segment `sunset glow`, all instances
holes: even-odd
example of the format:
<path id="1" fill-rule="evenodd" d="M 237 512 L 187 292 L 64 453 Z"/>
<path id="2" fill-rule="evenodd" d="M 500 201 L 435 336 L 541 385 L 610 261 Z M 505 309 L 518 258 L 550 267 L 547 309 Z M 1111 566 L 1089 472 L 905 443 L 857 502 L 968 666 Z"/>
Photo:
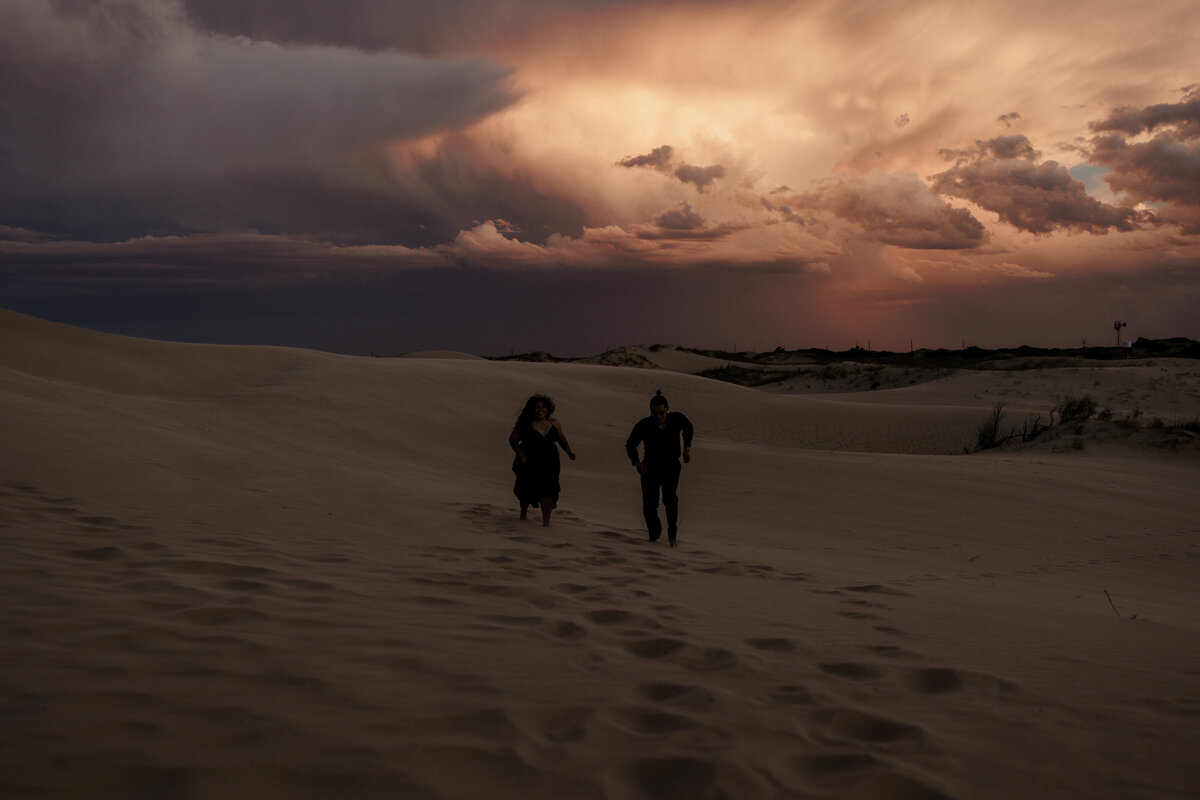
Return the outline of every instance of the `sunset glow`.
<path id="1" fill-rule="evenodd" d="M 1191 0 L 1170 0 L 1147 8 L 1113 2 L 1044 4 L 596 2 L 507 4 L 504 11 L 462 0 L 435 12 L 420 3 L 328 5 L 336 24 L 306 28 L 323 0 L 293 4 L 110 0 L 76 8 L 44 0 L 0 0 L 1 99 L 0 302 L 9 308 L 129 333 L 210 340 L 225 318 L 225 338 L 359 351 L 443 347 L 492 354 L 516 348 L 579 354 L 622 344 L 663 341 L 699 346 L 847 346 L 870 339 L 876 347 L 1102 343 L 1114 318 L 1128 319 L 1131 337 L 1200 336 L 1200 11 Z M 156 328 L 146 310 L 161 301 L 179 321 Z M 220 305 L 244 294 L 263 317 Z M 575 315 L 542 314 L 546 305 L 580 309 Z"/>

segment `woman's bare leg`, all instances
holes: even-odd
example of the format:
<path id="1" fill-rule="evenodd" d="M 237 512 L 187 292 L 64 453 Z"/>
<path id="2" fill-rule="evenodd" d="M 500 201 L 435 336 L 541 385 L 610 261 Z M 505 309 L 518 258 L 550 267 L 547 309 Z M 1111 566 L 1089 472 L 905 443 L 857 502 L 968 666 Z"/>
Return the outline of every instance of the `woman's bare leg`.
<path id="1" fill-rule="evenodd" d="M 525 521 L 528 517 L 527 516 L 529 505 L 526 501 L 521 501 L 520 506 L 520 519 Z"/>
<path id="2" fill-rule="evenodd" d="M 554 507 L 554 501 L 552 497 L 548 496 L 542 498 L 540 505 L 541 505 L 543 524 L 544 527 L 549 527 L 551 515 Z"/>

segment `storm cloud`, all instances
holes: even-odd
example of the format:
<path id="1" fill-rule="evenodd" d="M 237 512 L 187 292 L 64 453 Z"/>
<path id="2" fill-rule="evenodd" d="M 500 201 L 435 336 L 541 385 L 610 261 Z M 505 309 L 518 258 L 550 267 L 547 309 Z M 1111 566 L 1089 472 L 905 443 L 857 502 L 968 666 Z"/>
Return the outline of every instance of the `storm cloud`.
<path id="1" fill-rule="evenodd" d="M 306 346 L 337 330 L 342 343 L 368 317 L 418 347 L 511 345 L 546 333 L 545 350 L 569 341 L 626 343 L 636 330 L 699 347 L 739 327 L 852 342 L 883 322 L 908 337 L 942 318 L 954 344 L 973 331 L 962 323 L 961 296 L 987 284 L 988 298 L 1089 297 L 1071 325 L 1095 313 L 1102 336 L 1115 317 L 1136 321 L 1125 286 L 1138 286 L 1139 304 L 1177 309 L 1154 318 L 1166 335 L 1198 335 L 1193 299 L 1200 262 L 1196 88 L 1179 93 L 1195 63 L 1194 0 L 1161 0 L 1154 11 L 1106 0 L 1103 10 L 1061 5 L 1049 25 L 1035 0 L 961 4 L 951 16 L 932 0 L 907 3 L 904 14 L 871 15 L 839 0 L 638 0 L 0 0 L 0 305 L 140 335 L 198 336 L 237 318 L 246 340 L 284 343 L 264 317 L 287 318 Z M 695 287 L 684 310 L 654 321 L 657 303 L 644 301 L 634 317 L 620 315 L 645 274 L 660 288 Z M 984 332 L 1010 345 L 1014 330 L 999 312 Z M 1041 321 L 1021 330 L 1042 344 L 1056 327 Z M 749 283 L 755 287 L 735 315 L 727 301 Z M 537 295 L 557 285 L 555 320 Z"/>
<path id="2" fill-rule="evenodd" d="M 1038 234 L 1047 234 L 1056 230 L 1072 230 L 1102 233 L 1110 229 L 1129 231 L 1138 227 L 1140 215 L 1134 209 L 1118 207 L 1102 203 L 1088 194 L 1085 185 L 1070 174 L 1066 167 L 1053 160 L 1037 162 L 1038 154 L 1025 136 L 1013 135 L 978 142 L 972 149 L 945 152 L 944 156 L 957 162 L 953 168 L 931 176 L 931 186 L 936 193 L 963 198 L 998 214 L 1001 220 L 1023 231 Z"/>
<path id="3" fill-rule="evenodd" d="M 390 180 L 383 150 L 396 140 L 409 140 L 465 125 L 514 102 L 508 69 L 483 58 L 433 59 L 397 53 L 369 53 L 338 47 L 289 46 L 207 34 L 195 29 L 179 4 L 162 0 L 116 0 L 74 5 L 33 0 L 0 4 L 0 182 L 5 185 L 0 213 L 10 225 L 85 237 L 118 238 L 139 233 L 247 229 L 328 229 L 354 238 L 357 219 L 364 221 L 368 237 L 389 236 L 385 220 L 424 200 L 405 196 L 404 181 Z M 390 237 L 403 238 L 403 221 Z"/>
<path id="4" fill-rule="evenodd" d="M 894 175 L 878 174 L 866 179 L 838 179 L 829 181 L 817 189 L 799 196 L 793 201 L 802 208 L 827 211 L 862 228 L 867 235 L 880 242 L 906 248 L 951 250 L 976 248 L 988 239 L 984 226 L 965 209 L 954 208 L 933 194 L 917 176 L 909 174 Z"/>
<path id="5" fill-rule="evenodd" d="M 1131 202 L 1146 203 L 1163 202 L 1158 214 L 1165 220 L 1176 223 L 1190 233 L 1200 233 L 1200 88 L 1190 87 L 1181 102 L 1172 104 L 1156 104 L 1140 108 L 1123 107 L 1115 110 L 1106 118 L 1090 125 L 1097 134 L 1090 141 L 1089 159 L 1112 170 L 1104 179 L 1115 193 L 1123 193 Z"/>

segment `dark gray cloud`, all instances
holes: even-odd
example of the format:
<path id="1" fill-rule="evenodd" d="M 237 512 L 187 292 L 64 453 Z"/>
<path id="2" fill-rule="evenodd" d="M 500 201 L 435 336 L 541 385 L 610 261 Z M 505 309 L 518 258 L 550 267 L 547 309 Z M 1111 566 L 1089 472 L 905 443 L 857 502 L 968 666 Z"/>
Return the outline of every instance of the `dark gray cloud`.
<path id="1" fill-rule="evenodd" d="M 563 16 L 628 7 L 643 8 L 656 0 L 454 0 L 227 0 L 186 0 L 187 12 L 197 25 L 216 33 L 282 42 L 344 45 L 358 48 L 405 51 L 428 54 L 462 52 L 464 48 L 484 46 L 489 42 Z"/>
<path id="2" fill-rule="evenodd" d="M 915 249 L 968 249 L 977 247 L 988 239 L 983 225 L 966 210 L 953 207 L 931 193 L 929 189 L 916 175 L 896 175 L 877 175 L 867 180 L 836 179 L 826 182 L 817 189 L 792 198 L 789 207 L 826 211 L 859 226 L 871 237 L 886 244 Z"/>
<path id="3" fill-rule="evenodd" d="M 630 168 L 645 167 L 659 171 L 668 171 L 675 155 L 671 145 L 663 145 L 653 149 L 650 153 L 626 158 L 618 162 L 619 166 Z"/>
<path id="4" fill-rule="evenodd" d="M 456 129 L 513 103 L 507 68 L 483 58 L 428 58 L 395 52 L 366 52 L 345 47 L 281 45 L 204 33 L 173 0 L 106 0 L 78 3 L 30 0 L 0 3 L 0 218 L 8 226 L 80 238 L 116 240 L 137 235 L 239 230 L 306 232 L 335 240 L 424 243 L 438 236 L 450 237 L 479 213 L 479 191 L 503 189 L 511 207 L 503 211 L 527 230 L 579 231 L 578 217 L 563 202 L 517 186 L 471 158 L 461 142 L 444 163 L 402 169 L 384 155 L 387 144 Z"/>
<path id="5" fill-rule="evenodd" d="M 690 183 L 702 190 L 707 189 L 716 180 L 725 175 L 725 168 L 720 165 L 712 165 L 703 167 L 687 164 L 681 164 L 673 173 L 681 182 Z"/>
<path id="6" fill-rule="evenodd" d="M 1011 127 L 1014 122 L 1021 119 L 1020 113 L 1016 112 L 1010 112 L 1000 115 L 997 119 L 998 122 L 1006 127 Z"/>
<path id="7" fill-rule="evenodd" d="M 650 153 L 621 159 L 617 165 L 628 168 L 646 168 L 672 175 L 682 182 L 692 184 L 702 191 L 708 189 L 714 181 L 724 176 L 726 171 L 722 165 L 698 166 L 686 163 L 676 164 L 674 148 L 668 144 L 653 149 Z"/>
<path id="8" fill-rule="evenodd" d="M 727 269 L 692 268 L 683 280 L 677 268 L 642 265 L 638 269 L 498 270 L 465 265 L 447 269 L 439 254 L 391 252 L 377 248 L 342 248 L 279 237 L 216 235 L 112 244 L 62 242 L 52 247 L 27 248 L 0 243 L 0 307 L 40 317 L 127 335 L 197 342 L 286 345 L 366 355 L 449 348 L 488 356 L 545 349 L 566 356 L 592 355 L 620 345 L 678 342 L 731 349 L 733 342 L 763 350 L 795 342 L 795 323 L 764 320 L 763 309 L 778 301 L 781 292 L 801 297 L 823 277 L 803 272 L 740 270 L 734 280 Z"/>
<path id="9" fill-rule="evenodd" d="M 1200 86 L 1191 86 L 1184 90 L 1184 99 L 1179 103 L 1149 105 L 1141 108 L 1131 107 L 1120 107 L 1112 111 L 1105 119 L 1090 123 L 1090 128 L 1097 133 L 1111 132 L 1131 136 L 1154 131 L 1167 127 L 1176 127 L 1179 139 L 1200 139 Z"/>
<path id="10" fill-rule="evenodd" d="M 677 209 L 666 211 L 653 220 L 660 228 L 673 231 L 692 231 L 700 229 L 704 226 L 704 219 L 692 209 L 690 205 L 685 202 Z"/>
<path id="11" fill-rule="evenodd" d="M 955 167 L 930 177 L 932 189 L 937 193 L 963 198 L 998 214 L 1003 221 L 1021 230 L 1037 234 L 1049 233 L 1055 230 L 1074 230 L 1102 233 L 1110 229 L 1126 231 L 1135 229 L 1145 218 L 1133 209 L 1114 206 L 1100 202 L 1088 194 L 1085 185 L 1070 174 L 1066 167 L 1054 161 L 1037 162 L 1038 154 L 1025 136 L 1015 135 L 977 142 L 974 148 L 942 152 L 945 157 L 956 162 Z"/>
<path id="12" fill-rule="evenodd" d="M 1131 202 L 1164 204 L 1157 212 L 1162 220 L 1180 225 L 1187 233 L 1200 233 L 1200 89 L 1190 86 L 1180 103 L 1151 105 L 1143 108 L 1118 108 L 1104 119 L 1090 125 L 1095 133 L 1085 151 L 1089 161 L 1112 170 L 1104 179 L 1114 192 L 1121 193 Z M 1150 139 L 1141 138 L 1153 133 Z"/>
<path id="13" fill-rule="evenodd" d="M 938 153 L 948 161 L 953 161 L 959 164 L 986 159 L 1021 159 L 1034 160 L 1040 156 L 1026 136 L 1018 134 L 1009 136 L 1000 136 L 987 140 L 977 140 L 974 146 L 960 149 L 942 149 Z"/>
<path id="14" fill-rule="evenodd" d="M 1127 193 L 1135 201 L 1166 201 L 1185 205 L 1200 206 L 1200 139 L 1185 141 L 1172 134 L 1160 134 L 1148 141 L 1132 143 L 1118 135 L 1096 137 L 1092 140 L 1090 155 L 1092 160 L 1113 170 L 1105 179 L 1114 191 Z"/>

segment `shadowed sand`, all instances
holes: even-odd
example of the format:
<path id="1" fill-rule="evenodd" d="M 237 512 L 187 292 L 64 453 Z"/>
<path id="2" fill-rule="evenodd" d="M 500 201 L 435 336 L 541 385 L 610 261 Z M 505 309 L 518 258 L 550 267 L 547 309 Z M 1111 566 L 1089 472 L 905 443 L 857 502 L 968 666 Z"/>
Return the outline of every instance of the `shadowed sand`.
<path id="1" fill-rule="evenodd" d="M 972 374 L 864 395 L 767 393 L 659 369 L 448 358 L 363 359 L 287 349 L 164 344 L 99 335 L 0 311 L 0 631 L 0 797 L 381 798 L 1187 798 L 1200 786 L 1194 736 L 1200 721 L 1200 461 L 1194 449 L 1169 450 L 1116 439 L 961 456 L 997 396 L 1029 409 L 1049 408 L 1069 383 L 1184 416 L 1200 382 L 1198 362 L 1160 360 L 1153 385 L 1134 362 L 1081 378 L 1060 370 Z M 636 477 L 623 456 L 623 439 L 658 387 L 698 425 L 693 462 L 683 472 L 681 548 L 644 542 Z M 517 520 L 506 437 L 520 403 L 533 391 L 549 392 L 580 460 L 564 464 L 562 501 L 549 530 Z"/>

